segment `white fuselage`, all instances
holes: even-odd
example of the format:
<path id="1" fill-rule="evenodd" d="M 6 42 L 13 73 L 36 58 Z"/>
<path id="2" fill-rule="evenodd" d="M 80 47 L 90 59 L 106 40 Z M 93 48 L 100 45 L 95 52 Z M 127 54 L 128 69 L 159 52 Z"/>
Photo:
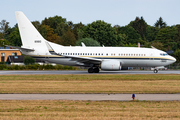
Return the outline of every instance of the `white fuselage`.
<path id="1" fill-rule="evenodd" d="M 86 57 L 98 59 L 102 59 L 103 61 L 108 60 L 115 60 L 120 61 L 123 67 L 152 67 L 165 66 L 173 63 L 176 61 L 175 58 L 174 58 L 163 51 L 157 49 L 149 48 L 128 47 L 85 47 L 73 46 L 71 47 L 63 46 L 55 44 L 51 44 L 51 42 L 49 42 L 52 47 L 56 53 L 61 54 L 59 55 L 52 55 L 47 51 L 42 52 L 44 53 L 38 54 L 40 53 L 39 51 L 29 52 L 23 53 L 31 56 L 37 59 L 38 59 L 52 63 L 55 63 L 65 65 L 69 65 L 74 66 L 83 65 L 85 64 L 77 64 L 77 62 L 75 61 L 71 61 L 71 58 L 62 57 L 65 56 L 71 56 Z"/>

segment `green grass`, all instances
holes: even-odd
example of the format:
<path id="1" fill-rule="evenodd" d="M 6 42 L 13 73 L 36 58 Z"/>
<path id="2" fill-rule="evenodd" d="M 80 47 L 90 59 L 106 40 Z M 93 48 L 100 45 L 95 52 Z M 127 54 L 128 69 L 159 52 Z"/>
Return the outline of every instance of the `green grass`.
<path id="1" fill-rule="evenodd" d="M 0 78 L 0 93 L 109 93 L 163 93 L 180 93 L 180 75 L 1 75 Z"/>
<path id="2" fill-rule="evenodd" d="M 35 120 L 54 119 L 60 120 L 58 119 L 75 120 L 92 120 L 97 119 L 97 120 L 101 119 L 105 120 L 110 119 L 116 120 L 123 119 L 139 119 L 137 120 L 146 119 L 171 119 L 176 120 L 180 119 L 180 113 L 179 115 L 180 107 L 180 102 L 178 101 L 155 102 L 149 101 L 144 101 L 140 102 L 134 101 L 125 102 L 111 101 L 74 101 L 54 100 L 0 100 L 0 119 L 6 120 L 13 119 L 23 120 L 26 119 L 31 120 L 31 119 Z"/>

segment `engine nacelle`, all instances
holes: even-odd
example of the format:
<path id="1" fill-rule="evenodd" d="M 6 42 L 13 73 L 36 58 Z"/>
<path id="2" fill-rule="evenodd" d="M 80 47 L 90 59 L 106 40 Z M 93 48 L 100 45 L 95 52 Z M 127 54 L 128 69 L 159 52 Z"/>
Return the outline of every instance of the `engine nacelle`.
<path id="1" fill-rule="evenodd" d="M 102 61 L 101 65 L 101 69 L 104 70 L 112 70 L 110 71 L 114 70 L 113 71 L 121 70 L 121 65 L 120 61 L 114 60 L 108 60 L 106 61 Z"/>

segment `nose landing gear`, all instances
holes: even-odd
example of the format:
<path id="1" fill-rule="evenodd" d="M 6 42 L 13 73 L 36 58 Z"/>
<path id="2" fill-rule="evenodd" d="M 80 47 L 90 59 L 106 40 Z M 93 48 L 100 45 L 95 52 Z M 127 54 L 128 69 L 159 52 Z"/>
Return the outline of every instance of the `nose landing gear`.
<path id="1" fill-rule="evenodd" d="M 156 69 L 154 69 L 154 73 L 158 73 L 158 70 Z"/>

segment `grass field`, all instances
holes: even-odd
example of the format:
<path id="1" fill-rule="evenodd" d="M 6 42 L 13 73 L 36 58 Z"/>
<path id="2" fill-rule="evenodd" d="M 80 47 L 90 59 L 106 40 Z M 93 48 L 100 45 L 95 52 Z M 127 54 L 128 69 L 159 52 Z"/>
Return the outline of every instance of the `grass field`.
<path id="1" fill-rule="evenodd" d="M 0 93 L 180 93 L 180 75 L 159 75 L 153 74 L 151 75 L 1 75 L 0 78 Z"/>
<path id="2" fill-rule="evenodd" d="M 132 119 L 139 120 L 143 119 L 143 120 L 147 119 L 152 120 L 160 119 L 179 120 L 180 118 L 180 102 L 175 101 L 165 102 L 154 102 L 146 101 L 140 102 L 136 101 L 136 102 L 131 101 L 129 102 L 107 101 L 64 101 L 52 100 L 54 101 L 38 100 L 33 101 L 31 100 L 27 101 L 9 100 L 1 100 L 0 103 L 0 119 L 7 120 L 11 119 L 20 120 L 31 120 L 29 119 L 38 120 L 50 119 L 65 120 L 105 120 L 109 119 L 114 120 L 119 120 L 124 119 L 122 120 Z"/>
<path id="3" fill-rule="evenodd" d="M 180 101 L 166 101 L 162 102 L 148 101 L 130 101 L 126 102 L 112 101 L 74 101 L 52 100 L 0 100 L 0 119 L 7 120 L 11 119 L 20 120 L 42 120 L 46 119 L 69 120 L 122 120 L 132 119 L 139 120 L 143 120 L 147 119 L 152 120 L 160 119 L 179 120 L 180 118 Z M 161 75 L 154 74 L 150 75 L 0 75 L 0 93 L 180 93 L 180 75 Z"/>

